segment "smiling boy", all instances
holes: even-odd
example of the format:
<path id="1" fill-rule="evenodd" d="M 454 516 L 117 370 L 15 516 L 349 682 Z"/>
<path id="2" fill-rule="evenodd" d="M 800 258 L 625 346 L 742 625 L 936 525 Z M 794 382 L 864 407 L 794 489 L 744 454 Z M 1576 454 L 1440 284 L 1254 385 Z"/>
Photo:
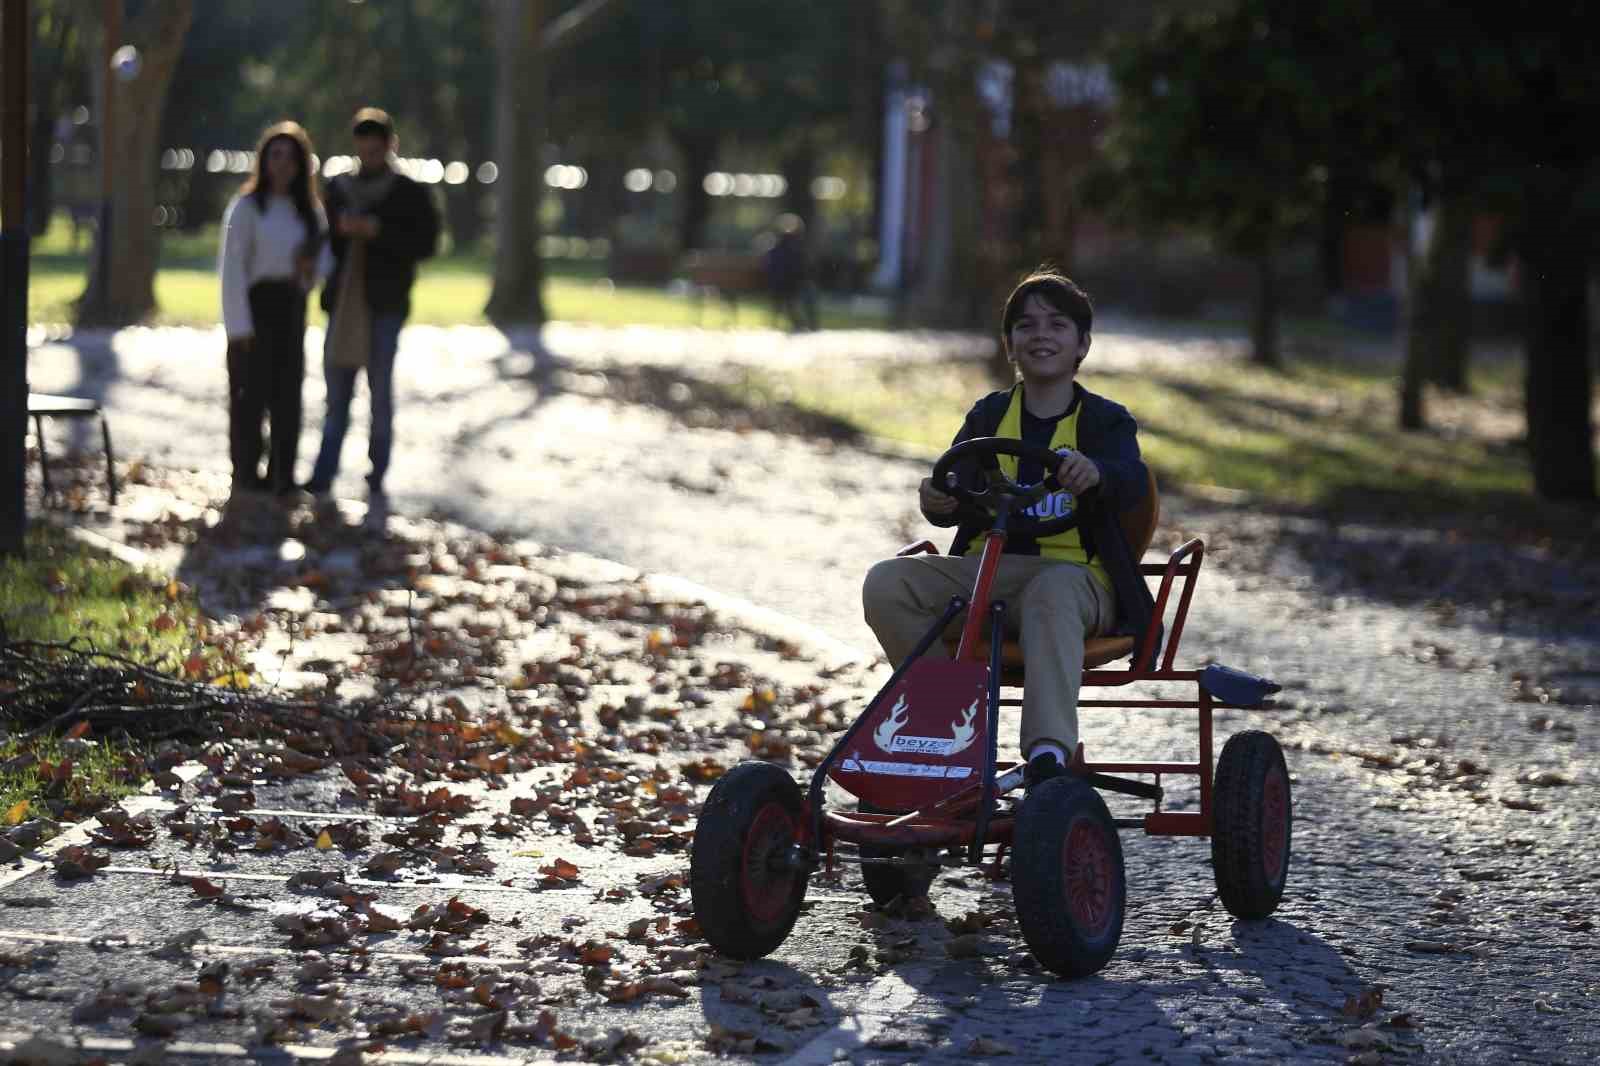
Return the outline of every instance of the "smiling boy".
<path id="1" fill-rule="evenodd" d="M 1138 448 L 1136 422 L 1124 407 L 1087 390 L 1075 379 L 1091 345 L 1093 306 L 1087 294 L 1070 279 L 1052 272 L 1036 272 L 1021 280 L 1004 304 L 1001 340 L 1021 379 L 1010 388 L 986 395 L 972 407 L 952 444 L 976 437 L 1009 437 L 1049 448 L 1065 456 L 1056 480 L 1064 487 L 1025 512 L 1043 520 L 1082 509 L 1077 527 L 1042 539 L 1031 535 L 1025 520 L 1013 524 L 993 583 L 993 598 L 1008 601 L 1007 624 L 1021 636 L 1027 678 L 1022 707 L 1021 743 L 1031 786 L 1063 772 L 1078 740 L 1077 705 L 1086 638 L 1114 633 L 1142 634 L 1154 605 L 1116 518 L 1142 500 L 1150 482 Z M 948 555 L 914 555 L 883 560 L 869 571 L 862 590 L 866 619 L 893 665 L 902 663 L 954 595 L 970 596 L 977 573 L 979 548 L 992 520 L 980 510 L 962 504 L 924 477 L 918 494 L 922 513 L 933 525 L 958 527 Z M 1039 464 L 1023 459 L 1009 472 L 1021 485 L 1038 484 L 1047 474 Z M 937 641 L 927 655 L 945 655 Z"/>

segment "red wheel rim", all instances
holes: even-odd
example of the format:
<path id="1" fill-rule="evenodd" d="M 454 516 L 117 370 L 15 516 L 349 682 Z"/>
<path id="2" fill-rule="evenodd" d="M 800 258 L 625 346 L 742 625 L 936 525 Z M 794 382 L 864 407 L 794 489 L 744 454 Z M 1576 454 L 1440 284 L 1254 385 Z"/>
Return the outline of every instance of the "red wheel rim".
<path id="1" fill-rule="evenodd" d="M 1261 849 L 1263 872 L 1268 884 L 1275 886 L 1282 881 L 1288 844 L 1289 817 L 1287 781 L 1282 767 L 1272 766 L 1263 783 L 1262 802 Z"/>
<path id="2" fill-rule="evenodd" d="M 765 923 L 781 918 L 789 905 L 796 875 L 782 865 L 788 850 L 798 837 L 796 823 L 784 806 L 776 802 L 769 802 L 758 810 L 745 837 L 741 868 L 741 893 L 747 910 L 758 921 Z"/>
<path id="3" fill-rule="evenodd" d="M 1063 882 L 1066 888 L 1068 912 L 1074 923 L 1088 939 L 1098 939 L 1106 935 L 1112 923 L 1115 905 L 1114 865 L 1104 828 L 1090 818 L 1076 818 L 1069 830 L 1062 856 Z"/>

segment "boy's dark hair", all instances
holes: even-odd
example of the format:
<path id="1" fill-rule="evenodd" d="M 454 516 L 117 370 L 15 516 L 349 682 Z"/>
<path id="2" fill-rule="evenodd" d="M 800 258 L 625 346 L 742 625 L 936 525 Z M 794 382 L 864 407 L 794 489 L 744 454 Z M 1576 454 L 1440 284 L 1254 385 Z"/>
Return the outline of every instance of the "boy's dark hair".
<path id="1" fill-rule="evenodd" d="M 1024 277 L 1012 291 L 1004 306 L 1001 332 L 1002 344 L 1008 353 L 1010 348 L 1010 332 L 1028 298 L 1037 294 L 1052 308 L 1068 315 L 1076 325 L 1081 335 L 1087 336 L 1092 332 L 1093 306 L 1089 296 L 1079 285 L 1063 275 L 1047 268 L 1041 268 Z"/>

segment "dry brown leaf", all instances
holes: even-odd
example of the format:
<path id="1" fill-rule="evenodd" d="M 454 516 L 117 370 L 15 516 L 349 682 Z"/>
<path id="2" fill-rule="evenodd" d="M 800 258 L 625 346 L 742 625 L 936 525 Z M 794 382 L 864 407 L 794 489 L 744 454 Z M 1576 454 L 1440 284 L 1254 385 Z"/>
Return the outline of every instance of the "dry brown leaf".
<path id="1" fill-rule="evenodd" d="M 973 1039 L 966 1047 L 966 1054 L 977 1057 L 1010 1055 L 1015 1053 L 1009 1045 L 981 1036 Z"/>
<path id="2" fill-rule="evenodd" d="M 85 846 L 74 845 L 61 849 L 55 856 L 53 860 L 55 870 L 60 877 L 67 879 L 74 879 L 92 876 L 96 871 L 110 864 L 110 855 L 94 852 Z"/>

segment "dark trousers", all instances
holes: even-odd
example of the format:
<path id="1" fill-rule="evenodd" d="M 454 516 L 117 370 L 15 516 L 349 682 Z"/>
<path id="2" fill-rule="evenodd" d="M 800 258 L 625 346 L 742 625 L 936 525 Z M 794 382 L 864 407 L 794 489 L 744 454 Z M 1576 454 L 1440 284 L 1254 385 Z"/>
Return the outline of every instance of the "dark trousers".
<path id="1" fill-rule="evenodd" d="M 305 293 L 291 281 L 262 281 L 252 286 L 248 294 L 255 330 L 253 341 L 228 343 L 230 446 L 234 489 L 285 491 L 295 486 L 294 474 L 302 416 L 301 390 L 304 372 Z M 264 415 L 270 420 L 270 447 L 266 475 L 261 475 Z"/>

